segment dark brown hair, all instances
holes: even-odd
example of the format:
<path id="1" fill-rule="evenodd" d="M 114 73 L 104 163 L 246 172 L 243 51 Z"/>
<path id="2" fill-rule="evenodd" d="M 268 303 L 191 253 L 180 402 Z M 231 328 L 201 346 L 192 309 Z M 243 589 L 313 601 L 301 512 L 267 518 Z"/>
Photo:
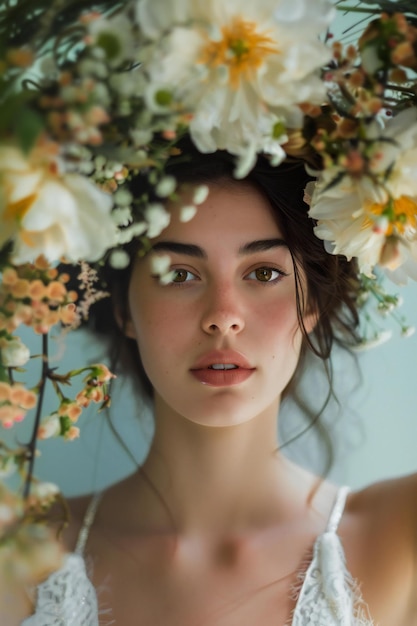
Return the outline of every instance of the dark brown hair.
<path id="1" fill-rule="evenodd" d="M 331 385 L 331 371 L 329 359 L 334 341 L 347 347 L 358 341 L 356 330 L 359 323 L 356 302 L 358 286 L 356 265 L 342 257 L 329 254 L 325 249 L 323 242 L 316 237 L 313 230 L 315 223 L 308 215 L 308 207 L 303 198 L 306 185 L 313 178 L 307 173 L 304 162 L 290 158 L 277 167 L 271 166 L 267 158 L 260 156 L 255 166 L 244 181 L 253 185 L 268 199 L 287 243 L 293 259 L 296 282 L 297 306 L 299 322 L 304 334 L 304 339 L 299 368 L 301 369 L 307 350 L 311 351 L 323 360 Z M 112 297 L 101 301 L 91 309 L 89 323 L 92 330 L 108 337 L 112 370 L 134 373 L 138 376 L 145 394 L 148 398 L 152 398 L 152 386 L 144 371 L 135 341 L 126 337 L 115 318 L 116 308 L 122 320 L 126 321 L 129 315 L 127 297 L 132 266 L 138 250 L 138 243 L 134 241 L 125 246 L 132 262 L 125 270 L 117 270 L 106 264 L 101 271 L 103 280 Z M 239 184 L 233 176 L 235 161 L 228 153 L 221 151 L 211 154 L 200 154 L 187 138 L 180 143 L 178 154 L 170 158 L 165 172 L 174 176 L 180 184 L 222 183 Z M 136 198 L 146 193 L 150 201 L 156 200 L 153 189 L 145 172 L 130 180 L 130 190 Z M 318 318 L 314 331 L 308 335 L 303 324 L 304 302 L 317 312 Z M 300 273 L 300 266 L 306 275 L 306 294 L 304 294 Z"/>

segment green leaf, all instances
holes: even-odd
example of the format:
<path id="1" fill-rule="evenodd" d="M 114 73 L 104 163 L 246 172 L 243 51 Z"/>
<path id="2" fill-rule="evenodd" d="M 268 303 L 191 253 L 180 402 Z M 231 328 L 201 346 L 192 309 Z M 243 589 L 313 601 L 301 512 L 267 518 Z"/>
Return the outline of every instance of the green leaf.
<path id="1" fill-rule="evenodd" d="M 20 116 L 19 124 L 16 127 L 16 135 L 19 142 L 20 146 L 24 152 L 29 152 L 35 143 L 43 129 L 43 122 L 40 116 L 35 112 L 29 109 L 25 109 Z"/>

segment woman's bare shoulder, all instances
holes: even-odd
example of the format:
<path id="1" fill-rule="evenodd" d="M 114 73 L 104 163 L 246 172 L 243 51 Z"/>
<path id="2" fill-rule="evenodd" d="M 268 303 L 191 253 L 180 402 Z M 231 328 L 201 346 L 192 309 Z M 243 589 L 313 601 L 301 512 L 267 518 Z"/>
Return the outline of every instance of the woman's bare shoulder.
<path id="1" fill-rule="evenodd" d="M 417 532 L 417 473 L 377 482 L 352 493 L 350 500 L 350 507 L 351 511 L 366 516 L 381 518 L 381 521 L 389 519 L 406 525 Z"/>
<path id="2" fill-rule="evenodd" d="M 399 478 L 381 481 L 354 492 L 349 497 L 343 523 L 340 530 L 345 546 L 349 569 L 356 579 L 360 580 L 363 593 L 373 611 L 376 622 L 386 624 L 388 614 L 395 616 L 395 624 L 414 624 L 417 613 L 416 589 L 417 581 L 417 473 Z"/>

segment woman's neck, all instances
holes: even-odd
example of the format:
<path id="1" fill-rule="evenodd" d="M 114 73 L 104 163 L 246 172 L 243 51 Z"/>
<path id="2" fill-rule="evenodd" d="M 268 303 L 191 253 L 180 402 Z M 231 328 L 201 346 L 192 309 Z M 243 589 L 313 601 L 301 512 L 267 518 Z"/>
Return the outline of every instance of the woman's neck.
<path id="1" fill-rule="evenodd" d="M 277 452 L 277 407 L 272 407 L 268 412 L 240 425 L 213 428 L 200 425 L 165 411 L 156 414 L 156 427 L 154 440 L 147 459 L 138 475 L 140 481 L 145 477 L 149 486 L 147 509 L 162 526 L 171 523 L 178 533 L 240 531 L 275 523 L 292 514 L 282 503 L 293 499 L 294 489 L 300 489 L 300 484 L 307 479 L 302 470 L 294 470 L 294 466 Z M 160 498 L 155 498 L 155 493 L 159 494 Z"/>

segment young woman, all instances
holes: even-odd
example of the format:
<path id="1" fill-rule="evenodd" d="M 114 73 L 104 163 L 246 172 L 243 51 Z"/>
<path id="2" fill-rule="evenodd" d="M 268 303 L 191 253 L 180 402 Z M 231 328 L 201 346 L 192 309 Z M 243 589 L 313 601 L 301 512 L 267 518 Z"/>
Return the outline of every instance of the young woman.
<path id="1" fill-rule="evenodd" d="M 263 158 L 243 182 L 233 179 L 233 165 L 227 154 L 201 155 L 190 150 L 172 161 L 169 169 L 183 185 L 180 199 L 168 205 L 172 219 L 145 255 L 138 254 L 138 245 L 130 245 L 131 265 L 125 270 L 109 271 L 106 278 L 113 300 L 97 309 L 96 327 L 113 336 L 113 354 L 148 395 L 153 406 L 155 434 L 147 459 L 136 473 L 97 496 L 72 501 L 72 521 L 64 539 L 70 555 L 63 568 L 38 588 L 31 607 L 20 605 L 12 623 L 28 626 L 91 626 L 109 624 L 124 626 L 407 626 L 417 625 L 417 477 L 413 476 L 372 486 L 352 494 L 294 465 L 281 454 L 277 440 L 277 418 L 283 396 L 294 392 L 298 374 L 313 350 L 327 366 L 332 344 L 354 342 L 357 322 L 355 268 L 343 258 L 329 255 L 315 236 L 302 194 L 309 179 L 301 162 L 292 161 L 273 169 Z M 209 196 L 189 222 L 181 222 L 181 209 L 197 184 L 208 184 Z M 170 278 L 155 276 L 155 257 L 170 255 Z"/>

